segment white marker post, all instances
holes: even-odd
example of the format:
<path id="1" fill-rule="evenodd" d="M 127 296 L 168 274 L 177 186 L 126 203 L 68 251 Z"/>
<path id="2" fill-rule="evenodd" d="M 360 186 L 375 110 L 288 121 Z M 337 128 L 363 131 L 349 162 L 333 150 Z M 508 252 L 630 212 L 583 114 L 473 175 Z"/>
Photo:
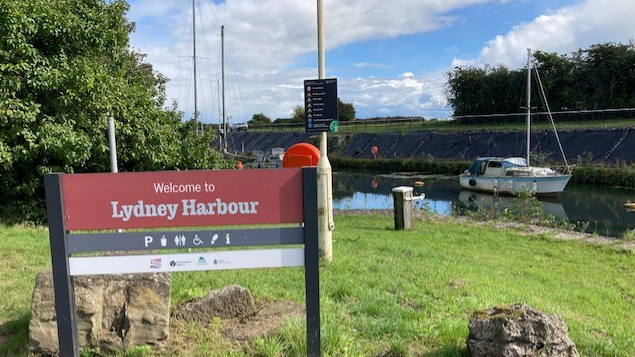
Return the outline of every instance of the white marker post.
<path id="1" fill-rule="evenodd" d="M 110 150 L 111 172 L 116 173 L 118 172 L 118 167 L 116 147 L 115 132 L 114 118 L 109 116 L 108 121 L 109 146 Z"/>
<path id="2" fill-rule="evenodd" d="M 320 157 L 317 166 L 318 216 L 318 226 L 319 248 L 320 256 L 328 261 L 332 261 L 332 231 L 334 227 L 332 207 L 332 170 L 330 162 L 327 155 L 327 132 L 320 132 Z M 325 79 L 324 29 L 323 24 L 323 12 L 324 14 L 323 0 L 317 0 L 317 18 L 318 40 L 318 79 Z"/>
<path id="3" fill-rule="evenodd" d="M 114 118 L 109 116 L 108 121 L 108 127 L 109 145 L 110 151 L 111 173 L 118 173 L 118 166 L 116 146 L 115 131 Z M 122 233 L 122 229 L 117 229 L 117 233 Z"/>

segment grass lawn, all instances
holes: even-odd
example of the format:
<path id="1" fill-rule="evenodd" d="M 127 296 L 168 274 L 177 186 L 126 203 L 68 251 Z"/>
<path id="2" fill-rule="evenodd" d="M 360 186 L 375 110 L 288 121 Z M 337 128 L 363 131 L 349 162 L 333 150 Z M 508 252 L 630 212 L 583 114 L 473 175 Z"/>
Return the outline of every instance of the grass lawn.
<path id="1" fill-rule="evenodd" d="M 324 356 L 428 356 L 466 356 L 467 323 L 473 311 L 499 305 L 525 303 L 545 312 L 561 316 L 569 326 L 570 335 L 582 356 L 635 356 L 635 260 L 632 252 L 575 241 L 559 241 L 544 235 L 528 236 L 519 231 L 494 229 L 491 225 L 475 225 L 442 219 L 417 220 L 411 231 L 393 231 L 392 217 L 372 216 L 336 216 L 334 235 L 334 262 L 321 265 L 322 344 Z M 27 356 L 26 347 L 30 298 L 37 271 L 50 265 L 47 233 L 44 228 L 0 227 L 0 252 L 3 263 L 0 272 L 0 356 Z M 300 356 L 304 347 L 303 321 L 291 321 L 277 333 L 240 346 L 222 340 L 218 321 L 208 326 L 184 326 L 172 339 L 188 343 L 174 343 L 159 354 L 163 356 Z M 302 269 L 297 268 L 282 269 L 179 273 L 173 275 L 172 300 L 173 304 L 211 289 L 230 284 L 240 284 L 250 289 L 259 303 L 281 299 L 304 302 Z M 150 352 L 138 348 L 137 355 Z"/>

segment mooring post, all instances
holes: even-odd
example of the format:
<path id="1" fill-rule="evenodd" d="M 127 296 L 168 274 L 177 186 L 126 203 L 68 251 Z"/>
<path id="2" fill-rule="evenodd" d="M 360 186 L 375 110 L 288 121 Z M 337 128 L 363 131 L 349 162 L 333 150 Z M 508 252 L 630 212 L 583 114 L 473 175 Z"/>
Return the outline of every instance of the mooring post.
<path id="1" fill-rule="evenodd" d="M 394 216 L 395 230 L 403 230 L 412 228 L 413 212 L 412 204 L 413 194 L 413 187 L 400 186 L 392 189 L 394 204 Z"/>

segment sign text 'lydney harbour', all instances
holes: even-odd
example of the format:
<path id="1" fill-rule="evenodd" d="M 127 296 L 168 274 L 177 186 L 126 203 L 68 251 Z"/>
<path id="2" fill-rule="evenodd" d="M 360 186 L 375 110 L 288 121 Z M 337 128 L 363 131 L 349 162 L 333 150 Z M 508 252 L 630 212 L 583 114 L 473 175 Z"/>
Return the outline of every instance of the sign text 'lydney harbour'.
<path id="1" fill-rule="evenodd" d="M 200 202 L 195 199 L 188 198 L 179 200 L 181 202 L 153 204 L 155 203 L 147 203 L 142 200 L 138 200 L 135 202 L 121 203 L 118 201 L 110 201 L 112 212 L 112 218 L 119 219 L 127 223 L 131 218 L 160 217 L 172 220 L 179 214 L 183 216 L 237 215 L 243 215 L 258 214 L 258 209 L 259 201 L 232 201 L 226 202 L 219 198 L 206 202 Z M 204 192 L 209 193 L 214 192 L 216 188 L 214 184 L 206 182 L 202 184 L 184 184 L 162 183 L 153 183 L 154 192 L 163 194 L 176 193 L 180 194 L 187 193 L 199 193 Z"/>

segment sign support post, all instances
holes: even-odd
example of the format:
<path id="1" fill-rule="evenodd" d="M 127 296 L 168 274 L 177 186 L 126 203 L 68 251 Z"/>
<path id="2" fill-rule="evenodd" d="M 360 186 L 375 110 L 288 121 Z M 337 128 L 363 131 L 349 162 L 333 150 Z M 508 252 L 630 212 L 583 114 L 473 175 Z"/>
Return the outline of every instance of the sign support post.
<path id="1" fill-rule="evenodd" d="M 307 357 L 320 357 L 320 343 L 321 339 L 320 330 L 319 258 L 318 235 L 318 223 L 317 216 L 313 212 L 317 206 L 316 181 L 316 171 L 303 170 L 304 214 L 305 219 L 304 223 L 305 235 L 305 273 L 307 341 Z"/>
<path id="2" fill-rule="evenodd" d="M 70 275 L 69 262 L 69 253 L 66 241 L 66 234 L 65 221 L 63 215 L 63 201 L 61 185 L 61 177 L 58 173 L 44 176 L 48 219 L 54 288 L 54 296 L 59 345 L 59 356 L 64 357 L 78 357 L 78 347 L 74 292 Z"/>

